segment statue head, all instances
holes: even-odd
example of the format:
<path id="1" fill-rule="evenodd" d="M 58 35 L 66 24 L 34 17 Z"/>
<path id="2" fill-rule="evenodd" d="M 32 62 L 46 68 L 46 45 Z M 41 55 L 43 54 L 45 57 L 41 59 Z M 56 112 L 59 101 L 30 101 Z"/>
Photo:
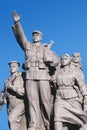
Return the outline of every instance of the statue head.
<path id="1" fill-rule="evenodd" d="M 81 61 L 81 56 L 79 52 L 74 52 L 72 55 L 72 62 L 76 63 L 80 63 Z"/>
<path id="2" fill-rule="evenodd" d="M 66 53 L 62 55 L 61 58 L 61 65 L 64 66 L 69 65 L 71 61 L 71 56 L 70 58 L 69 54 Z"/>
<path id="3" fill-rule="evenodd" d="M 33 38 L 33 42 L 36 43 L 40 42 L 42 39 L 43 35 L 41 31 L 37 30 L 35 30 L 35 32 L 34 30 L 32 34 Z"/>
<path id="4" fill-rule="evenodd" d="M 11 74 L 16 74 L 14 73 L 18 72 L 20 64 L 18 61 L 11 61 L 7 64 L 9 64 L 9 67 Z"/>

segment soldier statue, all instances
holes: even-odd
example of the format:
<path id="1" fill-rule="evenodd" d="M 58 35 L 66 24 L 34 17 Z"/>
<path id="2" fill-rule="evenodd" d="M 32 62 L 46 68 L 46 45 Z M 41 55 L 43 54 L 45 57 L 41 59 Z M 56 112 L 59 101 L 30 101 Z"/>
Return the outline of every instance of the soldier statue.
<path id="1" fill-rule="evenodd" d="M 0 103 L 2 106 L 5 102 L 7 105 L 8 121 L 10 129 L 11 130 L 27 130 L 27 122 L 25 114 L 25 110 L 24 95 L 25 95 L 24 82 L 23 77 L 21 72 L 19 72 L 19 64 L 20 66 L 19 62 L 15 61 L 10 61 L 9 63 L 9 67 L 11 75 L 10 76 L 6 81 L 4 84 L 4 88 L 2 92 L 1 93 L 0 99 Z"/>
<path id="2" fill-rule="evenodd" d="M 51 67 L 55 67 L 58 65 L 59 61 L 58 57 L 56 55 L 53 51 L 50 50 L 50 46 L 49 46 L 45 44 L 41 44 L 41 42 L 43 35 L 39 30 L 35 30 L 32 34 L 32 36 L 33 42 L 28 41 L 26 37 L 22 27 L 20 23 L 20 17 L 14 10 L 12 17 L 13 15 L 14 24 L 12 27 L 15 37 L 18 43 L 25 53 L 25 59 L 24 68 L 26 72 L 26 90 L 28 99 L 29 107 L 29 120 L 30 118 L 29 125 L 29 130 L 44 129 L 49 130 L 50 128 L 50 120 L 51 102 L 51 96 L 50 79 L 50 69 Z"/>

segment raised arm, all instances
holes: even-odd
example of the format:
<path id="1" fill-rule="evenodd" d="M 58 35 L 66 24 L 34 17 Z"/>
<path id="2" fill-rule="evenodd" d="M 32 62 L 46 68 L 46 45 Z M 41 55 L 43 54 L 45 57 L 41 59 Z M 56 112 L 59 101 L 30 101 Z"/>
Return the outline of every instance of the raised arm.
<path id="1" fill-rule="evenodd" d="M 15 12 L 17 11 L 13 11 L 12 16 L 14 21 L 14 25 L 12 27 L 15 37 L 17 41 L 21 48 L 25 51 L 28 45 L 29 47 L 30 43 L 27 39 L 25 35 L 22 27 L 20 23 L 20 16 Z"/>

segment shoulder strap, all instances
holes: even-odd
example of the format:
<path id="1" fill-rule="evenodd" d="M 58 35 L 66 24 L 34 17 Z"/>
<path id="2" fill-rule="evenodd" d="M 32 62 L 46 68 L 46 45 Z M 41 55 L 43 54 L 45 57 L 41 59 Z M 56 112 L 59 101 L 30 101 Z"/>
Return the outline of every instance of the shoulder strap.
<path id="1" fill-rule="evenodd" d="M 28 59 L 27 60 L 28 63 L 34 55 L 40 50 L 41 45 L 39 45 L 34 52 L 32 49 L 32 54 L 30 58 Z"/>

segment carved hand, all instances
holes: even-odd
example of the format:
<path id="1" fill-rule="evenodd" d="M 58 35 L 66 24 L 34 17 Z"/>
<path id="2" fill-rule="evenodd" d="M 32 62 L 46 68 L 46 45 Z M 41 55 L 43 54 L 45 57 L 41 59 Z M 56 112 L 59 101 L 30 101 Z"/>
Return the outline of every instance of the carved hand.
<path id="1" fill-rule="evenodd" d="M 15 10 L 14 12 L 13 10 L 12 15 L 13 19 L 15 23 L 19 22 L 20 21 L 20 17 Z"/>

